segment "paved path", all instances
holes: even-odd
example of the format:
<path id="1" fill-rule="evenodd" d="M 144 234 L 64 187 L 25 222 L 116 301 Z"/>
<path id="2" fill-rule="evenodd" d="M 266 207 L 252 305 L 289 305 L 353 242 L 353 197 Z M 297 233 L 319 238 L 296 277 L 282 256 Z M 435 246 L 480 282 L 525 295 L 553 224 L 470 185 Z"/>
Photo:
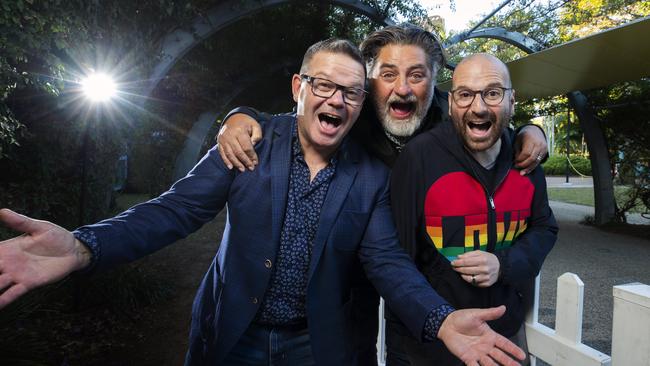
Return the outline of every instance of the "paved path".
<path id="1" fill-rule="evenodd" d="M 556 176 L 546 176 L 547 187 L 558 188 L 565 188 L 569 189 L 574 188 L 593 187 L 593 181 L 591 177 L 569 177 L 569 184 L 566 183 L 566 177 Z M 563 214 L 569 215 L 569 217 L 575 217 L 580 220 L 587 216 L 594 216 L 594 208 L 590 206 L 575 205 L 557 202 L 555 206 L 559 208 L 561 207 Z M 650 218 L 644 217 L 637 213 L 628 213 L 626 216 L 628 223 L 638 225 L 650 225 Z"/>
<path id="2" fill-rule="evenodd" d="M 569 177 L 569 183 L 566 182 L 566 177 L 562 176 L 547 176 L 546 179 L 548 187 L 562 187 L 566 188 L 583 187 L 593 187 L 593 181 L 591 177 Z"/>
<path id="3" fill-rule="evenodd" d="M 606 232 L 596 228 L 579 224 L 586 214 L 593 214 L 593 207 L 554 202 L 550 202 L 561 230 L 560 231 L 557 243 L 545 262 L 542 270 L 540 296 L 540 322 L 553 327 L 555 318 L 557 278 L 565 272 L 571 272 L 577 274 L 585 284 L 584 295 L 583 343 L 607 354 L 611 354 L 611 338 L 613 305 L 612 286 L 634 282 L 650 283 L 650 240 Z"/>

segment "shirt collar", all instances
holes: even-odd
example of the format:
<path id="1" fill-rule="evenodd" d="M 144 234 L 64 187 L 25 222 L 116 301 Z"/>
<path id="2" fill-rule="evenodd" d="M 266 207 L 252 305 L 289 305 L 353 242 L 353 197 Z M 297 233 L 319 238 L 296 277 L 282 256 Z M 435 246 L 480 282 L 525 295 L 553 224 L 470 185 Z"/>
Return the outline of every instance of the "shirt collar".
<path id="1" fill-rule="evenodd" d="M 292 158 L 297 159 L 302 162 L 304 162 L 304 155 L 302 151 L 302 147 L 300 141 L 297 130 L 297 117 L 294 121 L 292 128 Z M 336 167 L 338 160 L 339 155 L 342 146 L 347 143 L 347 135 L 341 144 L 334 154 L 330 157 L 329 162 L 329 166 Z"/>

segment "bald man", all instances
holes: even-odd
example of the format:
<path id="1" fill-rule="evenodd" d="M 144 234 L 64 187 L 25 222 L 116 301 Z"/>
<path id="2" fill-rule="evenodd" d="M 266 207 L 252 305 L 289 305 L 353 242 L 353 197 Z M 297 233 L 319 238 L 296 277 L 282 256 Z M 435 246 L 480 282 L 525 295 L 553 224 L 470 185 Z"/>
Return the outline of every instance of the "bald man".
<path id="1" fill-rule="evenodd" d="M 476 54 L 466 58 L 457 65 L 452 80 L 453 85 L 448 102 L 450 119 L 437 128 L 419 135 L 407 145 L 394 166 L 391 181 L 391 202 L 401 242 L 435 290 L 457 309 L 506 305 L 506 315 L 490 324 L 493 329 L 525 347 L 522 324 L 525 312 L 521 294 L 539 272 L 543 262 L 555 243 L 558 228 L 548 202 L 543 171 L 539 166 L 526 176 L 522 176 L 514 169 L 511 136 L 506 130 L 515 107 L 515 95 L 506 64 L 489 54 Z M 434 341 L 434 347 L 421 343 L 404 332 L 404 328 L 397 318 L 390 317 L 388 325 L 391 331 L 402 335 L 399 340 L 412 365 L 461 365 L 461 361 L 452 355 L 441 342 Z"/>

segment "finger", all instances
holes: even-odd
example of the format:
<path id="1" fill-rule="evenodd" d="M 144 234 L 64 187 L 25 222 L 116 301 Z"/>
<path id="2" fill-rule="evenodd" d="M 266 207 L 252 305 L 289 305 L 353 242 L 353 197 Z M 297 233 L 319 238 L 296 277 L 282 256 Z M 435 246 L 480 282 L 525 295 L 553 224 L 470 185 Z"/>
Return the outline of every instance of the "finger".
<path id="1" fill-rule="evenodd" d="M 540 147 L 540 149 L 539 154 L 543 157 L 545 157 L 548 153 L 548 148 L 546 144 L 545 144 Z"/>
<path id="2" fill-rule="evenodd" d="M 486 253 L 480 250 L 474 250 L 472 251 L 466 252 L 462 254 L 461 254 L 456 258 L 461 259 L 465 259 L 479 257 Z"/>
<path id="3" fill-rule="evenodd" d="M 503 351 L 496 347 L 493 347 L 489 353 L 489 356 L 494 360 L 500 365 L 518 365 L 520 364 L 514 361 L 509 355 L 503 352 Z"/>
<path id="4" fill-rule="evenodd" d="M 248 146 L 253 147 L 247 134 L 243 137 L 239 136 L 235 137 L 235 141 L 231 146 L 232 151 L 239 163 L 246 167 L 250 169 L 253 167 L 253 163 L 245 151 L 244 146 Z"/>
<path id="5" fill-rule="evenodd" d="M 465 281 L 469 283 L 473 282 L 472 281 L 472 277 L 471 275 L 461 274 L 461 278 Z"/>
<path id="6" fill-rule="evenodd" d="M 478 267 L 472 266 L 473 267 L 467 266 L 461 266 L 457 267 L 453 267 L 453 270 L 460 274 L 464 276 L 469 276 L 476 275 L 480 272 L 479 271 Z"/>
<path id="7" fill-rule="evenodd" d="M 479 266 L 483 264 L 484 264 L 484 260 L 480 257 L 474 256 L 472 257 L 467 257 L 462 259 L 458 259 L 453 262 L 452 265 L 453 267 L 462 268 L 466 267 L 471 268 Z"/>
<path id="8" fill-rule="evenodd" d="M 495 320 L 501 317 L 505 313 L 506 309 L 507 308 L 503 305 L 500 306 L 491 308 L 484 309 L 480 309 L 476 310 L 477 312 L 477 317 L 482 320 L 487 322 L 488 321 Z M 508 340 L 504 338 L 506 341 Z"/>
<path id="9" fill-rule="evenodd" d="M 217 147 L 219 153 L 224 163 L 227 167 L 228 169 L 232 169 L 233 167 L 233 165 L 230 160 L 225 153 L 225 151 L 222 144 L 218 144 Z"/>
<path id="10" fill-rule="evenodd" d="M 243 172 L 245 169 L 244 165 L 237 159 L 235 154 L 233 152 L 230 144 L 225 144 L 221 147 L 223 147 L 224 152 L 231 163 L 231 164 L 241 172 Z"/>
<path id="11" fill-rule="evenodd" d="M 42 224 L 38 221 L 17 213 L 9 209 L 2 209 L 0 212 L 0 220 L 8 227 L 14 230 L 21 232 L 30 234 L 38 232 Z"/>
<path id="12" fill-rule="evenodd" d="M 537 154 L 535 153 L 535 149 L 528 150 L 530 151 L 523 150 L 516 155 L 515 162 L 516 166 L 520 166 L 519 167 L 528 165 L 532 163 L 535 163 L 536 161 Z"/>
<path id="13" fill-rule="evenodd" d="M 527 145 L 523 145 L 520 151 L 517 152 L 515 157 L 515 161 L 516 163 L 520 163 L 526 160 L 534 157 L 535 148 L 529 144 Z"/>
<path id="14" fill-rule="evenodd" d="M 506 338 L 501 335 L 497 334 L 497 338 L 495 342 L 495 346 L 507 354 L 511 355 L 517 359 L 522 361 L 525 359 L 526 355 L 524 351 L 512 342 Z M 517 365 L 519 364 L 513 361 L 512 363 L 504 363 L 507 365 Z"/>
<path id="15" fill-rule="evenodd" d="M 257 123 L 252 126 L 251 135 L 251 141 L 253 145 L 260 141 L 262 138 L 262 130 L 259 124 L 258 125 Z"/>
<path id="16" fill-rule="evenodd" d="M 487 355 L 483 355 L 479 361 L 479 364 L 482 366 L 499 366 Z"/>
<path id="17" fill-rule="evenodd" d="M 243 136 L 238 136 L 237 140 L 239 143 L 239 150 L 236 151 L 237 155 L 241 162 L 252 171 L 257 163 L 257 156 L 252 142 L 248 135 Z"/>
<path id="18" fill-rule="evenodd" d="M 516 165 L 517 168 L 521 169 L 520 171 L 520 175 L 525 175 L 529 173 L 534 170 L 539 163 L 539 161 L 536 157 L 538 155 L 534 155 L 517 164 Z"/>
<path id="19" fill-rule="evenodd" d="M 0 292 L 4 290 L 13 284 L 14 282 L 11 276 L 7 274 L 4 274 L 0 275 Z"/>
<path id="20" fill-rule="evenodd" d="M 5 291 L 0 297 L 0 310 L 6 306 L 27 292 L 27 288 L 22 285 L 14 285 Z"/>

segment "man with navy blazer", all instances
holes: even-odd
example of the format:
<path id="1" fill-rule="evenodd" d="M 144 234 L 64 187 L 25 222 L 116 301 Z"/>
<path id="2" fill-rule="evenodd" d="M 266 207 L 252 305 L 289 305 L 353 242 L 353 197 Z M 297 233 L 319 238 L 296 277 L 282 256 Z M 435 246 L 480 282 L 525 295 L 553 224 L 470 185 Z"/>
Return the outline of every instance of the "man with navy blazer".
<path id="1" fill-rule="evenodd" d="M 522 351 L 489 328 L 485 322 L 499 317 L 505 308 L 450 311 L 448 303 L 436 294 L 399 245 L 389 205 L 388 168 L 345 137 L 359 114 L 365 95 L 365 68 L 357 48 L 348 41 L 332 39 L 315 44 L 306 52 L 301 71 L 292 77 L 292 89 L 297 113 L 275 116 L 261 122 L 265 138 L 255 147 L 261 162 L 255 171 L 240 173 L 227 168 L 214 148 L 186 176 L 159 197 L 134 207 L 113 218 L 69 232 L 51 223 L 34 220 L 5 209 L 0 211 L 1 221 L 26 235 L 0 242 L 0 308 L 35 287 L 60 280 L 73 271 L 94 272 L 140 258 L 192 233 L 214 217 L 227 204 L 228 218 L 218 253 L 200 285 L 194 303 L 186 365 L 239 365 L 243 364 L 304 365 L 367 365 L 358 352 L 360 337 L 350 302 L 351 286 L 364 273 L 416 338 L 426 340 L 441 339 L 453 353 L 469 365 L 490 359 L 503 364 L 516 364 L 513 358 L 523 358 Z"/>

